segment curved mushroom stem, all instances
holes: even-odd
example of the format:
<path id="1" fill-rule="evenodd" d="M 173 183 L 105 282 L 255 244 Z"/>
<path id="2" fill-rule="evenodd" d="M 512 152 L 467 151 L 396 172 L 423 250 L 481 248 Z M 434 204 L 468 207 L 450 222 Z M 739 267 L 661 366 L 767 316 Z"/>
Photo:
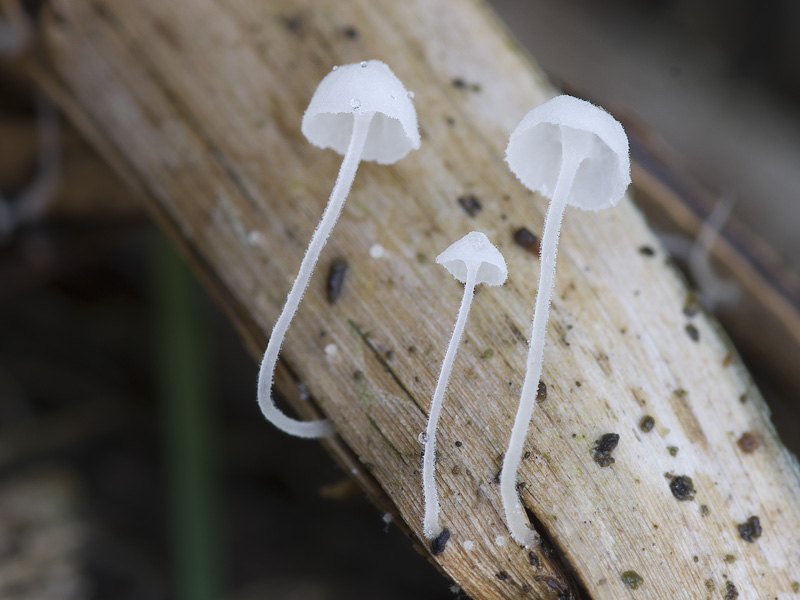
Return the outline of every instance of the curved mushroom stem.
<path id="1" fill-rule="evenodd" d="M 542 368 L 546 328 L 549 315 L 550 301 L 554 284 L 557 248 L 562 220 L 573 181 L 580 165 L 586 154 L 581 151 L 581 147 L 563 140 L 562 149 L 562 161 L 552 200 L 546 214 L 540 254 L 541 260 L 540 273 L 525 376 L 521 391 L 520 400 L 507 450 L 503 461 L 500 484 L 502 500 L 509 529 L 514 540 L 529 547 L 538 543 L 538 535 L 529 525 L 516 489 L 516 477 L 528 428 L 535 405 Z M 561 135 L 567 137 L 572 130 L 564 127 Z M 579 136 L 574 136 L 574 142 L 579 142 Z"/>
<path id="2" fill-rule="evenodd" d="M 462 336 L 473 297 L 479 263 L 469 262 L 467 266 L 467 275 L 462 300 L 455 325 L 441 368 L 431 405 L 427 427 L 423 459 L 423 486 L 425 510 L 423 524 L 424 535 L 430 540 L 440 533 L 438 496 L 435 483 L 435 435 L 445 393 L 457 349 Z"/>
<path id="3" fill-rule="evenodd" d="M 271 392 L 278 355 L 286 333 L 307 287 L 312 273 L 321 252 L 340 214 L 359 165 L 373 113 L 354 113 L 353 132 L 335 184 L 321 220 L 312 237 L 283 309 L 274 327 L 261 363 L 258 380 L 258 403 L 265 417 L 278 428 L 294 436 L 308 438 L 323 437 L 334 433 L 334 428 L 328 420 L 300 421 L 287 416 L 275 405 Z"/>

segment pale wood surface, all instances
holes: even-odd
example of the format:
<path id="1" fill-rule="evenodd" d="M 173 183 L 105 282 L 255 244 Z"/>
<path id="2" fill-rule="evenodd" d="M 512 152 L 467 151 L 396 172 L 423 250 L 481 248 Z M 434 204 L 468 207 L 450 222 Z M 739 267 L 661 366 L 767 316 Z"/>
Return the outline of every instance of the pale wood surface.
<path id="1" fill-rule="evenodd" d="M 420 432 L 462 290 L 432 259 L 448 244 L 474 228 L 485 231 L 507 257 L 511 281 L 502 288 L 479 290 L 445 401 L 440 433 L 438 477 L 445 525 L 453 532 L 445 551 L 433 559 L 474 598 L 554 597 L 569 587 L 566 571 L 536 551 L 544 567 L 532 566 L 529 553 L 511 542 L 502 519 L 496 476 L 518 398 L 538 268 L 536 258 L 512 243 L 511 232 L 521 225 L 540 232 L 546 203 L 522 189 L 502 160 L 507 135 L 521 116 L 554 92 L 483 6 L 475 2 L 263 2 L 58 0 L 44 10 L 42 58 L 29 68 L 130 184 L 149 199 L 151 210 L 174 235 L 232 314 L 257 354 L 275 319 L 334 180 L 340 157 L 311 147 L 299 133 L 300 117 L 318 81 L 335 64 L 370 58 L 385 59 L 416 96 L 424 147 L 392 167 L 362 164 L 347 205 L 283 349 L 284 362 L 310 393 L 297 396 L 294 405 L 306 414 L 313 399 L 336 424 L 342 438 L 332 443 L 341 455 L 359 458 L 358 472 L 418 536 L 421 528 Z M 797 466 L 776 438 L 762 400 L 723 334 L 705 315 L 684 316 L 686 291 L 633 206 L 627 200 L 611 212 L 566 214 L 544 371 L 549 396 L 535 414 L 521 475 L 524 500 L 561 549 L 591 598 L 722 598 L 730 580 L 743 598 L 794 598 L 793 582 L 800 581 L 800 481 Z M 341 254 L 352 267 L 343 298 L 332 307 L 324 297 L 324 267 Z M 594 440 L 608 431 L 621 434 L 615 465 L 602 469 L 591 458 Z M 681 503 L 671 495 L 665 473 L 692 476 L 695 500 Z M 758 514 L 765 532 L 754 544 L 741 539 L 735 525 Z M 473 193 L 484 208 L 472 219 L 455 199 Z M 758 436 L 759 448 L 746 455 L 735 443 L 746 430 Z M 636 591 L 624 586 L 620 573 L 634 569 L 644 580 Z M 644 414 L 655 417 L 656 428 L 647 435 L 637 428 Z M 386 250 L 383 259 L 369 258 L 369 248 L 379 242 Z M 694 342 L 684 329 L 690 322 L 700 334 Z M 657 249 L 654 258 L 638 252 L 643 244 Z M 339 350 L 332 360 L 323 349 L 332 342 Z"/>

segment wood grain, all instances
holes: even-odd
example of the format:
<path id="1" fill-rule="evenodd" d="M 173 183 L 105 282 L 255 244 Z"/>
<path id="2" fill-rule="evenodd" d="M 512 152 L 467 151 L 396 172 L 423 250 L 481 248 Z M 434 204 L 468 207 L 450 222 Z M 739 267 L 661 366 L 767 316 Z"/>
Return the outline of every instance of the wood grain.
<path id="1" fill-rule="evenodd" d="M 337 424 L 339 454 L 358 458 L 357 474 L 392 504 L 413 535 L 421 540 L 420 433 L 462 291 L 432 259 L 453 241 L 474 228 L 485 232 L 505 255 L 511 277 L 501 289 L 479 289 L 447 394 L 440 426 L 438 476 L 444 523 L 453 534 L 443 553 L 431 558 L 473 598 L 723 598 L 733 585 L 741 598 L 793 598 L 800 579 L 800 479 L 796 462 L 777 439 L 762 399 L 724 334 L 705 314 L 684 315 L 685 288 L 637 210 L 626 199 L 616 209 L 592 215 L 573 210 L 566 214 L 543 375 L 549 394 L 535 414 L 520 475 L 522 498 L 560 552 L 527 551 L 512 543 L 503 521 L 496 476 L 508 437 L 522 379 L 538 266 L 535 256 L 513 243 L 512 232 L 522 225 L 540 233 L 547 202 L 523 189 L 502 162 L 507 135 L 526 111 L 555 92 L 481 2 L 448 0 L 405 2 L 323 2 L 54 0 L 43 12 L 43 55 L 28 67 L 130 185 L 148 199 L 151 213 L 170 231 L 232 315 L 257 355 L 274 321 L 335 178 L 340 157 L 312 148 L 299 133 L 300 118 L 316 84 L 332 65 L 370 58 L 384 59 L 416 96 L 424 147 L 393 166 L 362 164 L 344 212 L 285 344 L 282 359 L 308 393 L 296 395 L 294 406 L 306 415 L 312 402 Z M 342 299 L 333 306 L 325 299 L 324 269 L 337 256 L 346 256 L 352 268 Z M 591 459 L 595 440 L 609 431 L 621 435 L 613 466 L 602 468 Z M 736 525 L 758 515 L 764 534 L 751 543 L 742 539 Z M 676 476 L 692 477 L 693 500 L 678 501 L 669 488 Z M 474 194 L 483 209 L 470 218 L 456 200 Z M 744 452 L 736 442 L 747 431 L 759 441 L 757 450 Z M 655 429 L 645 434 L 638 426 L 644 415 L 655 417 Z M 372 260 L 368 249 L 381 243 L 385 256 Z M 653 257 L 638 252 L 644 244 L 655 249 Z M 323 350 L 330 343 L 339 349 L 333 358 Z"/>

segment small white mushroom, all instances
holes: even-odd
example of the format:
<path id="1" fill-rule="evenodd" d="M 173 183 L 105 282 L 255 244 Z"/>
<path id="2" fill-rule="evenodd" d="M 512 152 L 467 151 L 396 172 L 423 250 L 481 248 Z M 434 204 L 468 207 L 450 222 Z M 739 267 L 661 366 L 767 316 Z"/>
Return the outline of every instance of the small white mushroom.
<path id="1" fill-rule="evenodd" d="M 542 368 L 544 344 L 551 296 L 554 283 L 558 239 L 564 211 L 567 205 L 594 211 L 614 206 L 622 197 L 630 182 L 630 168 L 628 139 L 621 125 L 605 111 L 583 100 L 561 95 L 528 112 L 511 135 L 506 152 L 506 159 L 511 170 L 527 188 L 551 198 L 545 221 L 540 254 L 540 274 L 525 374 L 519 405 L 501 472 L 501 495 L 508 526 L 513 538 L 519 543 L 530 546 L 537 542 L 537 534 L 529 525 L 516 490 L 516 477 L 523 451 L 523 446 L 535 404 Z"/>
<path id="2" fill-rule="evenodd" d="M 445 393 L 456 352 L 463 333 L 473 296 L 475 286 L 480 283 L 494 286 L 501 285 L 507 278 L 507 267 L 502 255 L 482 232 L 471 232 L 451 245 L 437 257 L 436 262 L 444 267 L 458 280 L 465 284 L 462 300 L 453 332 L 447 348 L 431 404 L 426 432 L 422 438 L 425 444 L 423 459 L 423 485 L 425 510 L 423 524 L 423 533 L 429 539 L 433 539 L 442 532 L 439 523 L 439 507 L 437 491 L 435 483 L 435 447 L 436 431 Z"/>
<path id="3" fill-rule="evenodd" d="M 258 382 L 258 402 L 266 418 L 283 431 L 299 437 L 314 438 L 333 434 L 333 427 L 328 420 L 305 422 L 288 417 L 277 408 L 271 395 L 275 366 L 284 337 L 307 286 L 322 249 L 339 216 L 361 160 L 369 160 L 384 164 L 394 163 L 421 145 L 415 109 L 403 85 L 386 64 L 380 61 L 370 60 L 334 68 L 319 84 L 303 117 L 301 131 L 311 143 L 321 148 L 331 148 L 344 156 L 340 171 L 321 220 L 313 235 L 283 309 L 273 329 L 260 368 Z"/>

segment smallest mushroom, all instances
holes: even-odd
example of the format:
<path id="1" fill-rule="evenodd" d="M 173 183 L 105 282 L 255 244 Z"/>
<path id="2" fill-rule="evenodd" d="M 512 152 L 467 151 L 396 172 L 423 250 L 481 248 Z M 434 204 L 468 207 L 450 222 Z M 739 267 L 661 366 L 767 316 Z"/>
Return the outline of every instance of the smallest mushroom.
<path id="1" fill-rule="evenodd" d="M 435 435 L 445 393 L 456 352 L 466 324 L 475 286 L 480 283 L 496 286 L 504 283 L 507 277 L 507 267 L 502 255 L 482 232 L 473 231 L 451 245 L 437 257 L 436 262 L 444 267 L 458 280 L 465 283 L 464 291 L 454 330 L 447 348 L 431 404 L 426 432 L 423 459 L 423 487 L 425 506 L 423 525 L 423 531 L 426 538 L 433 539 L 440 533 L 438 497 L 435 482 Z"/>

